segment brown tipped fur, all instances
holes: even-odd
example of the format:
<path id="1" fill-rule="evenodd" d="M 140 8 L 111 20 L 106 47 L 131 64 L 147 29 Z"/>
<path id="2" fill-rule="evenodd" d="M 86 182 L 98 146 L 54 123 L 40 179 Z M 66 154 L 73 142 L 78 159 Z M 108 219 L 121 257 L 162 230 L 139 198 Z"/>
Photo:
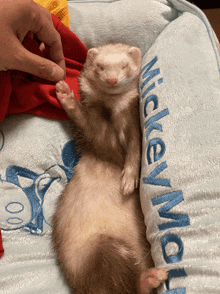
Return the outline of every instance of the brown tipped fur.
<path id="1" fill-rule="evenodd" d="M 134 268 L 135 259 L 132 254 L 132 249 L 124 240 L 120 240 L 104 235 L 100 235 L 96 247 L 85 263 L 84 269 L 77 278 L 74 288 L 76 289 L 75 294 L 105 294 L 109 293 L 120 294 L 137 294 L 139 277 L 140 276 L 139 269 Z M 129 252 L 126 255 L 121 253 L 121 250 Z"/>
<path id="2" fill-rule="evenodd" d="M 150 255 L 138 265 L 134 265 L 149 252 L 149 245 L 146 240 L 143 216 L 141 211 L 138 191 L 136 187 L 139 177 L 141 142 L 138 108 L 138 81 L 141 64 L 141 52 L 136 48 L 121 44 L 104 46 L 97 49 L 89 50 L 87 60 L 80 78 L 81 104 L 77 102 L 67 86 L 62 85 L 61 92 L 66 93 L 72 103 L 72 110 L 60 94 L 57 96 L 67 113 L 74 123 L 74 127 L 78 135 L 77 138 L 82 156 L 77 166 L 73 177 L 58 200 L 58 205 L 53 220 L 53 241 L 59 263 L 73 293 L 78 294 L 139 294 L 139 280 L 141 272 L 153 265 Z M 115 87 L 111 87 L 106 83 L 109 78 L 118 80 Z"/>

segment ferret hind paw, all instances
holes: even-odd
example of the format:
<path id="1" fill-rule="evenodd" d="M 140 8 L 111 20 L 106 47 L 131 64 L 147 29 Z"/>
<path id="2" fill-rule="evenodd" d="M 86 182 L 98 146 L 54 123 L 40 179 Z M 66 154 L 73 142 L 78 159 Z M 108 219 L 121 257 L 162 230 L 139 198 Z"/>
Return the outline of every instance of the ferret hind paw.
<path id="1" fill-rule="evenodd" d="M 168 276 L 168 270 L 165 268 L 150 268 L 142 273 L 140 279 L 140 286 L 141 294 L 147 294 L 152 292 L 150 291 L 154 288 L 157 288 L 163 282 L 167 280 Z"/>
<path id="2" fill-rule="evenodd" d="M 137 188 L 139 180 L 139 178 L 135 177 L 128 169 L 124 169 L 122 172 L 121 187 L 122 192 L 124 195 L 128 195 L 134 192 L 135 188 Z"/>

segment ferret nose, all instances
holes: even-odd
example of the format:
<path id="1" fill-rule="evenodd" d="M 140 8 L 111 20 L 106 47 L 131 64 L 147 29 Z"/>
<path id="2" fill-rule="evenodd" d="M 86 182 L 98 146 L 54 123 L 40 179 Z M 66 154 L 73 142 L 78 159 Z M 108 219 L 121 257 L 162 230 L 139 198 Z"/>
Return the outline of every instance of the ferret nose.
<path id="1" fill-rule="evenodd" d="M 106 81 L 109 85 L 115 85 L 117 82 L 118 81 L 117 78 L 107 78 Z"/>

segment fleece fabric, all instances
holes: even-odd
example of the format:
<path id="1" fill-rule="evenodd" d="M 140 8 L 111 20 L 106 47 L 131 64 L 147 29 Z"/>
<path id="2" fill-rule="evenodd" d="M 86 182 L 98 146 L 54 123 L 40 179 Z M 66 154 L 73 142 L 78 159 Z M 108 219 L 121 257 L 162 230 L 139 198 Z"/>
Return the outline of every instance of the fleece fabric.
<path id="1" fill-rule="evenodd" d="M 220 202 L 220 172 L 220 100 L 220 61 L 218 49 L 211 26 L 203 13 L 193 5 L 183 0 L 105 0 L 78 0 L 68 2 L 70 17 L 70 27 L 87 47 L 97 46 L 107 42 L 125 42 L 141 48 L 143 57 L 143 64 L 140 82 L 140 108 L 143 143 L 140 197 L 145 218 L 147 237 L 152 246 L 152 256 L 156 266 L 169 268 L 169 275 L 167 282 L 157 289 L 157 294 L 183 294 L 220 293 L 220 256 L 219 252 L 220 236 Z M 5 117 L 0 126 L 0 223 L 5 251 L 0 260 L 0 294 L 39 294 L 66 294 L 70 292 L 58 268 L 50 243 L 51 221 L 57 198 L 72 175 L 72 169 L 78 160 L 68 120 L 61 120 L 20 113 Z M 7 95 L 8 88 L 4 88 Z"/>
<path id="2" fill-rule="evenodd" d="M 44 7 L 50 12 L 58 18 L 65 26 L 69 27 L 69 16 L 67 0 L 33 0 L 37 3 Z"/>
<path id="3" fill-rule="evenodd" d="M 169 278 L 158 290 L 158 294 L 180 294 L 220 293 L 220 254 L 219 250 L 220 238 L 220 101 L 220 75 L 219 56 L 212 30 L 205 16 L 195 7 L 184 1 L 171 0 L 174 7 L 179 10 L 179 17 L 167 26 L 144 56 L 140 84 L 141 97 L 140 102 L 141 123 L 143 134 L 142 169 L 141 174 L 141 200 L 147 228 L 147 236 L 152 246 L 151 253 L 156 266 L 169 268 Z"/>
<path id="4" fill-rule="evenodd" d="M 52 218 L 56 205 L 57 198 L 62 192 L 73 173 L 73 169 L 79 158 L 77 154 L 71 130 L 70 120 L 59 120 L 28 114 L 14 114 L 6 117 L 0 125 L 0 223 L 4 252 L 0 259 L 0 294 L 36 294 L 40 293 L 47 294 L 65 294 L 69 293 L 68 289 L 58 268 L 50 239 L 51 238 Z"/>
<path id="5" fill-rule="evenodd" d="M 67 116 L 57 99 L 56 99 L 54 83 L 44 80 L 23 72 L 13 70 L 13 71 L 0 72 L 0 95 L 1 99 L 0 118 L 0 122 L 7 114 L 26 113 L 59 119 L 67 119 Z M 82 64 L 86 58 L 87 49 L 79 39 L 63 24 L 59 20 L 59 19 L 52 15 L 54 26 L 60 34 L 62 42 L 66 65 L 66 81 L 74 92 L 77 99 L 79 99 L 78 90 L 78 77 L 82 68 Z M 38 55 L 49 59 L 49 50 L 47 46 L 46 49 L 43 53 L 39 50 L 39 46 L 38 41 L 34 39 L 28 34 L 25 38 L 23 43 L 25 48 Z"/>

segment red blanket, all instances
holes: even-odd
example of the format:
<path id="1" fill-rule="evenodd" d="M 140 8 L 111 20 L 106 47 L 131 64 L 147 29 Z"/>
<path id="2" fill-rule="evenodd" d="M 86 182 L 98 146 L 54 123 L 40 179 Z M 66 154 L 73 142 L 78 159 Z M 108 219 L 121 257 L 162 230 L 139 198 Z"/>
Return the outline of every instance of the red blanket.
<path id="1" fill-rule="evenodd" d="M 8 114 L 23 113 L 27 113 L 58 119 L 66 119 L 67 117 L 56 97 L 55 92 L 55 83 L 47 81 L 19 71 L 11 70 L 12 71 L 0 72 L 0 121 Z M 79 99 L 78 90 L 78 77 L 83 64 L 86 58 L 87 49 L 79 39 L 64 25 L 59 20 L 59 19 L 52 15 L 54 26 L 61 36 L 66 64 L 66 81 L 74 92 L 77 99 Z M 48 48 L 42 53 L 39 49 L 37 40 L 31 38 L 29 34 L 25 38 L 23 44 L 29 51 L 44 57 L 49 58 L 49 52 Z"/>
<path id="2" fill-rule="evenodd" d="M 10 70 L 12 71 L 0 72 L 0 123 L 7 114 L 23 113 L 27 113 L 58 119 L 67 119 L 66 113 L 64 111 L 56 98 L 55 91 L 55 83 L 50 82 L 20 71 Z M 52 15 L 54 26 L 60 34 L 62 42 L 66 65 L 66 81 L 74 92 L 79 101 L 78 88 L 78 77 L 83 64 L 86 58 L 87 49 L 79 39 L 64 25 L 59 20 L 59 19 Z M 39 49 L 37 40 L 32 39 L 29 33 L 25 38 L 23 44 L 28 50 L 38 55 L 49 58 L 49 52 L 48 48 L 42 53 Z M 4 251 L 1 239 L 1 229 L 0 232 L 0 258 Z"/>

